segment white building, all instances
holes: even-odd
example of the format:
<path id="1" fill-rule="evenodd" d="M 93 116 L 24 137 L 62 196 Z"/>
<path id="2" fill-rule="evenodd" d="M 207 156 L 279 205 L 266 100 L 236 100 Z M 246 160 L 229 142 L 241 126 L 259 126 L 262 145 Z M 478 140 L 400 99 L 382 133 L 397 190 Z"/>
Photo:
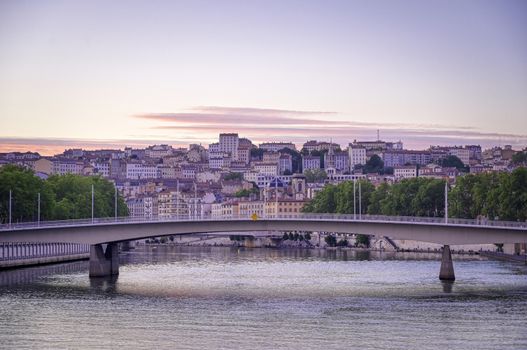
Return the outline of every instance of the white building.
<path id="1" fill-rule="evenodd" d="M 183 177 L 181 167 L 173 166 L 160 166 L 159 168 L 158 166 L 160 178 L 165 179 L 178 179 Z"/>
<path id="2" fill-rule="evenodd" d="M 129 216 L 134 218 L 139 217 L 143 217 L 144 215 L 144 210 L 142 200 L 138 198 L 131 198 L 127 200 L 126 199 L 126 203 L 129 211 Z"/>
<path id="3" fill-rule="evenodd" d="M 292 143 L 288 142 L 266 142 L 268 143 L 263 143 L 259 145 L 259 148 L 264 150 L 267 151 L 273 152 L 277 152 L 285 148 L 291 149 L 292 150 L 296 150 L 296 146 Z"/>
<path id="4" fill-rule="evenodd" d="M 110 175 L 110 166 L 109 162 L 94 162 L 92 163 L 91 163 L 94 169 L 94 173 L 97 174 L 98 174 L 104 177 L 109 177 Z"/>
<path id="5" fill-rule="evenodd" d="M 221 152 L 219 143 L 210 143 L 209 146 L 208 150 L 209 154 L 212 153 L 216 153 Z"/>
<path id="6" fill-rule="evenodd" d="M 366 152 L 366 148 L 364 147 L 358 146 L 351 144 L 350 144 L 348 149 L 349 155 L 349 162 L 350 170 L 353 171 L 356 165 L 362 165 L 366 164 L 367 159 Z"/>
<path id="7" fill-rule="evenodd" d="M 250 161 L 250 147 L 244 146 L 239 146 L 237 150 L 237 160 L 245 164 L 248 164 Z"/>
<path id="8" fill-rule="evenodd" d="M 469 165 L 470 155 L 470 149 L 466 148 L 458 147 L 451 147 L 453 148 L 449 148 L 448 152 L 449 154 L 457 157 L 462 161 L 464 165 Z"/>
<path id="9" fill-rule="evenodd" d="M 239 138 L 237 133 L 221 133 L 219 136 L 219 147 L 221 152 L 225 152 L 229 153 L 233 160 L 238 160 L 237 149 L 238 151 L 239 143 Z"/>
<path id="10" fill-rule="evenodd" d="M 261 174 L 274 176 L 278 175 L 278 163 L 270 162 L 254 162 L 252 167 L 253 169 Z"/>
<path id="11" fill-rule="evenodd" d="M 238 204 L 238 209 L 240 218 L 241 217 L 246 217 L 248 218 L 255 214 L 259 217 L 264 217 L 264 202 L 262 201 L 240 201 Z"/>
<path id="12" fill-rule="evenodd" d="M 154 165 L 148 165 L 140 163 L 126 163 L 126 178 L 131 179 L 150 179 L 159 178 L 160 174 L 159 169 Z"/>
<path id="13" fill-rule="evenodd" d="M 197 166 L 189 165 L 182 165 L 181 167 L 182 177 L 186 179 L 194 179 L 196 178 L 196 174 L 198 171 L 199 170 L 195 167 Z"/>
<path id="14" fill-rule="evenodd" d="M 416 166 L 396 166 L 398 167 L 394 167 L 394 175 L 396 179 L 413 178 L 417 177 L 418 173 L 417 168 Z"/>
<path id="15" fill-rule="evenodd" d="M 53 161 L 53 171 L 52 169 L 53 174 L 63 175 L 67 174 L 71 174 L 82 175 L 83 171 L 85 165 L 84 162 L 71 159 L 58 159 Z"/>
<path id="16" fill-rule="evenodd" d="M 145 149 L 145 156 L 151 158 L 161 158 L 163 157 L 172 155 L 173 150 L 172 146 L 166 145 L 152 145 L 154 146 L 150 146 Z"/>
<path id="17" fill-rule="evenodd" d="M 126 203 L 129 209 L 130 217 L 145 217 L 150 218 L 158 216 L 158 211 L 157 196 L 137 196 L 139 197 L 128 199 Z"/>
<path id="18" fill-rule="evenodd" d="M 320 158 L 319 156 L 303 156 L 302 158 L 303 172 L 308 171 L 306 170 L 321 169 Z"/>
<path id="19" fill-rule="evenodd" d="M 189 207 L 188 198 L 182 195 L 182 193 L 177 191 L 177 189 L 173 189 L 169 190 L 164 190 L 158 194 L 158 216 L 163 218 L 176 217 L 176 216 L 183 217 L 188 217 L 189 213 Z"/>
<path id="20" fill-rule="evenodd" d="M 225 153 L 219 152 L 221 153 L 209 154 L 209 168 L 212 169 L 218 169 L 227 168 L 230 166 L 231 162 L 231 156 L 226 153 Z"/>

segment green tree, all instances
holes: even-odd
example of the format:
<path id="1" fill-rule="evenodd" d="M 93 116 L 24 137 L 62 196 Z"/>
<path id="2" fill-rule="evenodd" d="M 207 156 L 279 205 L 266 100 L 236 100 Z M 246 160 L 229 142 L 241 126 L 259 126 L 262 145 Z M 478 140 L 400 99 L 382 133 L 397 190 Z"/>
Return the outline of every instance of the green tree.
<path id="1" fill-rule="evenodd" d="M 308 204 L 304 205 L 303 210 L 304 212 L 327 213 L 335 213 L 336 207 L 336 200 L 337 186 L 330 184 L 325 186 L 323 190 L 318 193 L 313 200 L 311 200 Z"/>
<path id="2" fill-rule="evenodd" d="M 364 167 L 363 168 L 363 172 L 366 173 L 379 173 L 383 170 L 384 166 L 384 162 L 383 161 L 378 155 L 374 154 L 366 163 Z"/>
<path id="3" fill-rule="evenodd" d="M 511 163 L 514 165 L 518 166 L 519 165 L 527 165 L 527 148 L 522 151 L 520 151 L 514 154 L 512 157 Z"/>
<path id="4" fill-rule="evenodd" d="M 367 248 L 371 247 L 370 246 L 370 236 L 366 235 L 357 234 L 355 238 L 355 245 L 358 246 L 363 246 Z"/>
<path id="5" fill-rule="evenodd" d="M 338 241 L 336 245 L 337 246 L 343 247 L 347 247 L 348 246 L 348 242 L 347 239 L 342 239 Z"/>
<path id="6" fill-rule="evenodd" d="M 367 213 L 371 215 L 378 215 L 382 214 L 381 204 L 384 199 L 388 197 L 391 188 L 387 183 L 383 183 L 378 187 L 373 192 L 370 197 L 370 202 L 367 209 Z"/>
<path id="7" fill-rule="evenodd" d="M 321 182 L 327 179 L 327 173 L 322 169 L 310 169 L 303 172 L 306 177 L 306 182 L 311 183 L 317 182 Z"/>
<path id="8" fill-rule="evenodd" d="M 337 243 L 336 237 L 330 234 L 325 236 L 324 240 L 328 246 L 333 247 L 334 247 L 338 244 Z"/>
<path id="9" fill-rule="evenodd" d="M 519 167 L 511 173 L 501 173 L 469 174 L 457 178 L 456 183 L 449 192 L 449 216 L 453 217 L 474 219 L 481 215 L 490 219 L 513 220 L 527 221 L 527 168 Z M 374 215 L 409 216 L 419 216 L 440 217 L 444 216 L 444 180 L 424 178 L 413 178 L 404 180 L 391 186 L 385 183 L 375 188 L 368 182 L 361 182 L 362 192 L 362 212 Z M 303 212 L 332 213 L 353 213 L 353 182 L 344 182 L 336 186 L 331 184 L 327 185 L 303 208 Z M 356 198 L 358 202 L 358 185 Z"/>
<path id="10" fill-rule="evenodd" d="M 91 186 L 94 185 L 94 217 L 110 217 L 114 216 L 114 195 L 115 191 L 112 183 L 98 176 L 88 177 L 70 174 L 64 175 L 53 175 L 46 180 L 46 184 L 54 194 L 56 202 L 52 218 L 57 220 L 66 219 L 74 219 L 87 218 L 91 217 Z M 123 198 L 118 194 L 118 216 L 128 216 L 129 212 L 126 204 Z"/>
<path id="11" fill-rule="evenodd" d="M 502 174 L 500 184 L 498 199 L 499 206 L 498 207 L 499 218 L 502 220 L 514 220 L 525 221 L 527 218 L 527 168 L 517 168 L 510 174 Z"/>
<path id="12" fill-rule="evenodd" d="M 238 191 L 234 194 L 234 196 L 239 198 L 244 197 L 249 197 L 251 195 L 252 191 L 247 189 L 242 189 Z"/>
<path id="13" fill-rule="evenodd" d="M 259 148 L 253 148 L 250 150 L 250 154 L 251 158 L 256 158 L 254 159 L 262 160 L 263 156 L 264 150 Z"/>
<path id="14" fill-rule="evenodd" d="M 227 174 L 226 174 L 224 178 L 226 180 L 233 180 L 242 181 L 243 179 L 243 174 L 238 172 L 231 172 Z"/>
<path id="15" fill-rule="evenodd" d="M 457 156 L 453 155 L 450 155 L 445 158 L 441 160 L 440 165 L 443 167 L 454 167 L 461 171 L 465 171 L 466 169 L 464 164 Z"/>
<path id="16" fill-rule="evenodd" d="M 445 182 L 437 179 L 419 179 L 418 177 L 419 184 L 417 192 L 411 203 L 411 211 L 413 216 L 426 216 L 431 217 L 444 216 L 444 190 Z"/>
<path id="17" fill-rule="evenodd" d="M 11 191 L 12 205 L 11 203 L 12 216 L 11 214 L 12 222 L 37 221 L 38 217 L 38 193 L 40 193 L 41 199 L 41 220 L 51 219 L 54 208 L 54 201 L 53 194 L 45 184 L 45 182 L 38 177 L 34 175 L 33 171 L 14 165 L 6 165 L 0 169 L 0 222 L 5 223 L 9 222 L 9 191 Z"/>

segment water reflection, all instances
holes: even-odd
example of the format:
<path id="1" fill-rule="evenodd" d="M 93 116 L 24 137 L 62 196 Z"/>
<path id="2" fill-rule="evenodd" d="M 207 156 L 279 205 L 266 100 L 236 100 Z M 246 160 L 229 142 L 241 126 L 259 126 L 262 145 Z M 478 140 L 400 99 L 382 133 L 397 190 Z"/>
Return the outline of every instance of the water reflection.
<path id="1" fill-rule="evenodd" d="M 455 282 L 451 281 L 441 281 L 442 286 L 443 288 L 443 292 L 446 293 L 452 293 L 453 287 Z"/>
<path id="2" fill-rule="evenodd" d="M 0 288 L 0 348 L 107 349 L 171 348 L 190 349 L 316 349 L 327 350 L 348 348 L 418 350 L 422 349 L 475 348 L 482 350 L 505 348 L 514 350 L 527 349 L 525 318 L 527 310 L 527 267 L 482 259 L 476 256 L 455 257 L 456 283 L 438 281 L 440 255 L 339 250 L 286 250 L 209 247 L 142 247 L 122 254 L 120 275 L 103 278 L 89 278 L 87 261 L 0 272 L 0 280 L 4 287 Z"/>
<path id="3" fill-rule="evenodd" d="M 16 269 L 11 269 L 0 271 L 0 286 L 11 286 L 21 284 L 29 284 L 38 281 L 43 277 L 53 275 L 79 273 L 87 271 L 88 265 L 88 261 L 76 261 L 68 263 L 53 264 L 35 267 L 20 268 Z"/>
<path id="4" fill-rule="evenodd" d="M 90 288 L 95 291 L 98 292 L 111 293 L 115 293 L 116 291 L 116 286 L 118 279 L 118 275 L 111 275 L 113 276 L 97 277 L 91 277 L 89 278 L 90 284 Z"/>

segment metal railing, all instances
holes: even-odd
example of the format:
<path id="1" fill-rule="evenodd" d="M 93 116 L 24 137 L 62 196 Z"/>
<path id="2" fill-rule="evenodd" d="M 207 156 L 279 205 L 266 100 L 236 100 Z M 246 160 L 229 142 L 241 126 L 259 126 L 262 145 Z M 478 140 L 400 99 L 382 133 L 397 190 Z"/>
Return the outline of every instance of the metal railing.
<path id="1" fill-rule="evenodd" d="M 0 232 L 31 229 L 60 227 L 131 224 L 165 222 L 190 222 L 213 221 L 240 221 L 263 220 L 319 221 L 358 222 L 371 222 L 427 224 L 455 226 L 456 225 L 482 227 L 510 228 L 527 229 L 527 222 L 519 222 L 503 221 L 448 218 L 448 222 L 442 217 L 419 217 L 397 216 L 371 215 L 337 214 L 305 213 L 287 213 L 283 214 L 254 217 L 254 214 L 246 215 L 237 215 L 229 217 L 215 217 L 210 215 L 194 216 L 163 216 L 141 217 L 115 217 L 87 219 L 65 220 L 15 223 L 0 225 Z"/>
<path id="2" fill-rule="evenodd" d="M 90 253 L 90 245 L 86 244 L 64 243 L 28 243 L 4 242 L 0 244 L 0 261 L 22 260 L 26 260 L 40 258 L 55 257 L 72 255 L 85 254 Z"/>

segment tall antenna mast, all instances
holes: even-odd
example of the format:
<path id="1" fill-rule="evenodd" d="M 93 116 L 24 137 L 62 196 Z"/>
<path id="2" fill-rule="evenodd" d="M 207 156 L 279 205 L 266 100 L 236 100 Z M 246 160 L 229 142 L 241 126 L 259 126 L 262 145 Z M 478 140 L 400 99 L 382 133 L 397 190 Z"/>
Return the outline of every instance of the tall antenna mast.
<path id="1" fill-rule="evenodd" d="M 378 128 L 377 131 L 377 141 L 380 141 L 380 132 Z"/>

